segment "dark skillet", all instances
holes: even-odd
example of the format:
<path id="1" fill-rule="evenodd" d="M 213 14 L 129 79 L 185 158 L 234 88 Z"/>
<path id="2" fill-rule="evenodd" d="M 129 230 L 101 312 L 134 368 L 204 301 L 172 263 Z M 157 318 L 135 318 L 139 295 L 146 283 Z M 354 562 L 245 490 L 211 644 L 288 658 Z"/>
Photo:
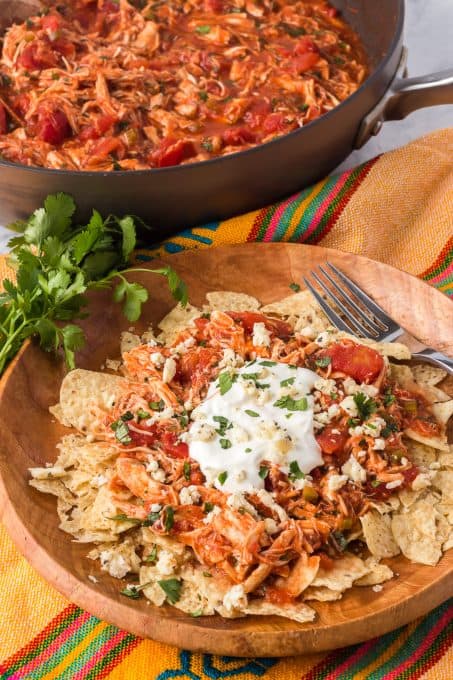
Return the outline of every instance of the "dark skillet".
<path id="1" fill-rule="evenodd" d="M 372 73 L 358 91 L 333 110 L 303 128 L 255 148 L 204 162 L 147 171 L 115 172 L 78 172 L 25 167 L 0 160 L 0 223 L 5 224 L 28 215 L 39 206 L 47 194 L 60 191 L 72 193 L 80 209 L 80 219 L 85 218 L 95 206 L 102 213 L 137 214 L 156 229 L 155 237 L 186 227 L 225 218 L 266 205 L 299 190 L 326 175 L 354 149 L 364 144 L 371 135 L 377 133 L 385 120 L 403 118 L 415 109 L 436 104 L 453 103 L 453 69 L 419 79 L 402 79 L 404 56 L 402 38 L 404 15 L 404 0 L 332 0 L 332 4 L 341 10 L 345 18 L 361 36 L 372 65 Z M 0 1 L 0 9 L 6 26 L 16 19 L 23 20 L 37 9 L 31 0 Z"/>

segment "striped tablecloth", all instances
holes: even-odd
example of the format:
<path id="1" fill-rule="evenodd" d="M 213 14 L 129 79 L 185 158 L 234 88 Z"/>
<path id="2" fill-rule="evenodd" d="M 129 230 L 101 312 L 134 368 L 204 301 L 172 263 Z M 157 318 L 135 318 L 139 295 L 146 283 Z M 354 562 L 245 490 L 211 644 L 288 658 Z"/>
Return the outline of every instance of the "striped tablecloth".
<path id="1" fill-rule="evenodd" d="M 193 653 L 135 637 L 94 617 L 69 602 L 45 583 L 18 553 L 4 529 L 0 527 L 0 678 L 44 680 L 143 680 L 200 680 L 228 678 L 278 680 L 413 680 L 417 678 L 453 680 L 453 603 L 445 603 L 425 617 L 377 639 L 332 652 L 293 658 L 272 659 L 268 658 L 240 659 Z M 136 254 L 137 261 L 147 260 L 157 252 L 174 253 L 186 248 L 203 248 L 248 241 L 288 241 L 322 245 L 358 253 L 390 264 L 420 277 L 446 294 L 453 296 L 453 128 L 436 132 L 352 170 L 329 178 L 275 205 L 229 220 L 183 231 L 161 244 Z M 5 274 L 5 262 L 0 260 L 0 274 Z"/>

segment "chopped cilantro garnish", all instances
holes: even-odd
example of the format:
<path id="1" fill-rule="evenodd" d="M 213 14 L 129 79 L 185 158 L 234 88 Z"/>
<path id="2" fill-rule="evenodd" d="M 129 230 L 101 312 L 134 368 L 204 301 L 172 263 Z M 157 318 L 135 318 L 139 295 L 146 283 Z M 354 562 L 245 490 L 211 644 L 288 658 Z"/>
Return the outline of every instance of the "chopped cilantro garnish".
<path id="1" fill-rule="evenodd" d="M 133 585 L 126 588 L 120 591 L 121 594 L 132 599 L 139 599 L 140 595 L 140 593 L 143 589 L 152 584 L 152 582 L 148 582 L 144 584 L 136 586 Z"/>
<path id="2" fill-rule="evenodd" d="M 203 571 L 202 573 L 204 577 L 208 577 L 208 578 L 212 577 L 212 574 L 208 571 Z"/>
<path id="3" fill-rule="evenodd" d="M 184 411 L 181 415 L 177 416 L 179 422 L 181 426 L 181 427 L 185 427 L 188 425 L 189 419 L 187 412 L 184 409 Z"/>
<path id="4" fill-rule="evenodd" d="M 259 470 L 259 474 L 260 478 L 264 479 L 268 476 L 269 472 L 269 468 L 266 466 L 261 466 Z"/>
<path id="5" fill-rule="evenodd" d="M 316 359 L 315 362 L 316 366 L 323 368 L 326 367 L 331 364 L 331 358 L 328 356 L 324 356 Z"/>
<path id="6" fill-rule="evenodd" d="M 255 382 L 258 378 L 258 373 L 242 373 L 240 377 L 246 380 L 250 380 Z"/>
<path id="7" fill-rule="evenodd" d="M 289 288 L 295 292 L 299 292 L 301 289 L 300 285 L 294 282 L 293 282 L 289 284 Z"/>
<path id="8" fill-rule="evenodd" d="M 201 100 L 206 102 L 208 99 L 208 92 L 204 91 L 200 91 L 199 90 L 198 95 Z M 211 151 L 212 149 L 212 142 L 211 144 Z"/>
<path id="9" fill-rule="evenodd" d="M 396 402 L 396 398 L 392 393 L 388 392 L 386 392 L 383 397 L 383 402 L 385 406 L 388 406 Z"/>
<path id="10" fill-rule="evenodd" d="M 161 514 L 160 510 L 159 512 L 150 512 L 147 516 L 146 520 L 143 521 L 143 526 L 147 527 L 148 526 L 152 526 L 156 521 L 160 519 Z"/>
<path id="11" fill-rule="evenodd" d="M 249 409 L 245 409 L 245 413 L 251 417 L 259 417 L 259 413 L 258 413 L 254 411 Z"/>
<path id="12" fill-rule="evenodd" d="M 278 363 L 271 361 L 266 360 L 258 362 L 260 363 L 258 364 L 265 367 L 270 367 L 278 365 L 276 364 Z"/>
<path id="13" fill-rule="evenodd" d="M 253 450 L 250 448 L 246 448 L 245 451 L 247 453 L 249 453 Z"/>
<path id="14" fill-rule="evenodd" d="M 306 34 L 306 30 L 302 27 L 291 25 L 293 24 L 282 23 L 278 26 L 281 28 L 291 37 L 299 37 Z"/>
<path id="15" fill-rule="evenodd" d="M 140 408 L 137 412 L 137 419 L 139 423 L 142 420 L 150 418 L 150 413 L 141 409 Z"/>
<path id="16" fill-rule="evenodd" d="M 377 403 L 372 399 L 361 392 L 359 392 L 353 395 L 353 399 L 357 407 L 359 415 L 362 420 L 366 420 L 370 415 L 376 411 L 377 407 Z"/>
<path id="17" fill-rule="evenodd" d="M 375 488 L 379 486 L 380 486 L 381 483 L 382 482 L 376 479 L 371 481 L 371 486 Z"/>
<path id="18" fill-rule="evenodd" d="M 228 372 L 224 372 L 218 375 L 218 383 L 220 390 L 220 394 L 223 395 L 228 392 L 231 388 L 233 384 L 237 379 L 237 374 L 232 374 Z"/>
<path id="19" fill-rule="evenodd" d="M 157 560 L 157 545 L 154 545 L 151 551 L 145 559 L 144 561 L 149 564 L 154 564 Z"/>
<path id="20" fill-rule="evenodd" d="M 216 430 L 216 431 L 220 436 L 224 436 L 226 432 L 227 429 L 231 429 L 233 426 L 231 422 L 226 418 L 222 416 L 213 416 L 213 420 L 219 424 L 219 426 Z"/>
<path id="21" fill-rule="evenodd" d="M 166 531 L 169 532 L 173 526 L 174 522 L 174 511 L 172 507 L 170 506 L 166 506 L 164 510 L 164 520 L 163 524 Z"/>
<path id="22" fill-rule="evenodd" d="M 111 429 L 114 430 L 117 441 L 124 445 L 131 444 L 132 440 L 129 433 L 129 429 L 126 423 L 120 419 L 111 424 Z"/>
<path id="23" fill-rule="evenodd" d="M 190 616 L 195 618 L 203 615 L 203 609 L 199 608 L 201 609 L 196 610 L 192 612 L 190 612 Z"/>
<path id="24" fill-rule="evenodd" d="M 294 399 L 288 395 L 287 395 L 274 402 L 273 406 L 280 408 L 285 408 L 290 411 L 306 411 L 308 408 L 308 402 L 306 397 L 303 397 L 297 400 Z"/>
<path id="25" fill-rule="evenodd" d="M 202 149 L 203 147 L 206 151 L 211 152 L 213 151 L 213 145 L 211 140 L 209 139 L 204 139 L 201 143 Z M 199 344 L 201 345 L 201 342 L 205 342 L 203 341 L 202 340 Z"/>
<path id="26" fill-rule="evenodd" d="M 291 481 L 293 481 L 297 479 L 304 479 L 305 475 L 300 469 L 298 462 L 294 460 L 290 462 L 289 467 L 290 472 L 289 472 L 288 476 Z"/>
<path id="27" fill-rule="evenodd" d="M 344 552 L 347 546 L 347 541 L 344 536 L 342 532 L 338 531 L 334 531 L 331 535 L 335 546 L 340 552 Z"/>
<path id="28" fill-rule="evenodd" d="M 225 438 L 221 438 L 220 441 L 220 445 L 222 449 L 227 449 L 231 448 L 232 444 L 230 440 Z"/>
<path id="29" fill-rule="evenodd" d="M 130 411 L 128 411 L 126 412 L 120 416 L 120 417 L 122 421 L 126 421 L 133 420 L 134 416 L 132 412 Z"/>
<path id="30" fill-rule="evenodd" d="M 280 386 L 284 387 L 292 385 L 295 381 L 295 377 L 290 377 L 280 382 Z"/>
<path id="31" fill-rule="evenodd" d="M 162 589 L 165 593 L 168 601 L 172 604 L 174 604 L 179 601 L 180 597 L 181 589 L 181 581 L 175 578 L 164 580 L 159 580 L 158 584 Z"/>
<path id="32" fill-rule="evenodd" d="M 195 27 L 195 30 L 198 34 L 203 35 L 207 34 L 210 32 L 211 28 L 209 25 L 203 25 Z"/>
<path id="33" fill-rule="evenodd" d="M 190 464 L 188 461 L 184 461 L 183 469 L 183 473 L 186 480 L 190 480 L 191 468 Z"/>
<path id="34" fill-rule="evenodd" d="M 212 511 L 214 507 L 214 504 L 209 502 L 205 502 L 203 506 L 203 512 L 207 514 L 208 513 Z"/>
<path id="35" fill-rule="evenodd" d="M 228 472 L 226 471 L 222 471 L 218 476 L 218 480 L 221 485 L 223 485 L 225 482 L 228 476 Z"/>

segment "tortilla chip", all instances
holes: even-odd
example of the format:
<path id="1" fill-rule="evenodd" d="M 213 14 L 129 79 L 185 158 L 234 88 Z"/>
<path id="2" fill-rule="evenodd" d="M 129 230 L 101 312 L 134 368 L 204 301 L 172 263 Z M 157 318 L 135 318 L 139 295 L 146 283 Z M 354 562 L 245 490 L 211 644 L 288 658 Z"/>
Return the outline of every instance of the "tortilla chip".
<path id="1" fill-rule="evenodd" d="M 315 587 L 311 586 L 304 592 L 303 596 L 304 600 L 315 600 L 323 602 L 326 601 L 334 601 L 338 600 L 342 598 L 342 591 L 338 590 L 332 590 L 326 587 Z"/>
<path id="2" fill-rule="evenodd" d="M 247 294 L 230 291 L 213 291 L 206 294 L 209 309 L 221 311 L 257 311 L 260 307 L 260 302 L 255 298 Z"/>
<path id="3" fill-rule="evenodd" d="M 158 325 L 158 327 L 162 332 L 158 337 L 158 339 L 164 341 L 167 346 L 172 345 L 179 333 L 189 325 L 192 320 L 200 316 L 201 312 L 199 309 L 189 304 L 184 307 L 180 304 L 178 304 L 162 319 Z"/>
<path id="4" fill-rule="evenodd" d="M 302 332 L 305 327 L 310 327 L 313 331 L 314 336 L 330 327 L 330 323 L 322 310 L 308 290 L 304 290 L 262 307 L 260 311 L 264 314 L 273 314 L 285 317 L 295 317 L 294 322 L 294 327 L 297 332 Z"/>
<path id="5" fill-rule="evenodd" d="M 334 561 L 333 567 L 329 569 L 320 568 L 315 579 L 312 583 L 313 588 L 324 587 L 334 591 L 342 592 L 351 587 L 355 580 L 366 574 L 368 570 L 363 560 L 353 554 L 345 553 L 342 557 Z"/>
<path id="6" fill-rule="evenodd" d="M 453 470 L 440 470 L 435 473 L 432 480 L 432 485 L 441 491 L 443 501 L 448 502 L 453 502 Z"/>
<path id="7" fill-rule="evenodd" d="M 121 333 L 120 348 L 120 352 L 122 356 L 125 353 L 130 351 L 141 344 L 141 340 L 139 336 L 128 331 L 126 331 Z"/>
<path id="8" fill-rule="evenodd" d="M 413 365 L 411 368 L 415 381 L 421 384 L 436 385 L 440 382 L 447 376 L 447 372 L 443 369 L 426 363 Z"/>
<path id="9" fill-rule="evenodd" d="M 394 575 L 392 570 L 387 565 L 379 563 L 373 556 L 364 561 L 366 566 L 369 570 L 368 573 L 358 579 L 354 583 L 354 585 L 363 586 L 371 586 L 380 584 L 391 579 Z"/>
<path id="10" fill-rule="evenodd" d="M 404 344 L 393 342 L 388 343 L 384 342 L 379 343 L 370 339 L 360 338 L 350 334 L 341 331 L 336 334 L 337 339 L 349 339 L 359 344 L 365 345 L 375 350 L 382 355 L 400 360 L 410 360 L 412 356 L 411 352 Z"/>
<path id="11" fill-rule="evenodd" d="M 433 500 L 429 496 L 424 499 L 419 500 L 404 513 L 394 516 L 391 524 L 394 537 L 403 554 L 409 559 L 414 562 L 429 565 L 436 565 L 442 554 L 441 547 L 442 541 L 436 536 L 437 528 L 436 523 L 440 515 L 434 506 Z"/>
<path id="12" fill-rule="evenodd" d="M 408 457 L 416 466 L 428 469 L 432 463 L 434 463 L 437 459 L 437 452 L 435 448 L 412 440 L 410 440 L 403 442 L 407 445 L 408 451 Z"/>
<path id="13" fill-rule="evenodd" d="M 270 616 L 272 615 L 285 617 L 302 623 L 313 621 L 316 615 L 314 610 L 303 603 L 292 605 L 279 606 L 271 603 L 260 600 L 252 600 L 244 610 L 244 614 L 261 615 Z"/>
<path id="14" fill-rule="evenodd" d="M 397 555 L 400 551 L 391 530 L 391 521 L 389 515 L 382 515 L 375 510 L 371 510 L 360 518 L 366 543 L 372 555 L 378 558 L 387 558 Z"/>
<path id="15" fill-rule="evenodd" d="M 379 514 L 383 515 L 394 512 L 394 511 L 398 510 L 400 506 L 400 502 L 398 496 L 390 496 L 387 500 L 383 501 L 371 502 L 370 504 L 374 509 L 378 511 Z"/>
<path id="16" fill-rule="evenodd" d="M 122 387 L 129 383 L 126 379 L 118 376 L 81 369 L 75 369 L 67 374 L 63 380 L 60 391 L 60 403 L 62 422 L 70 425 L 83 432 L 95 431 L 99 421 L 93 414 L 93 410 L 109 411 L 116 400 Z M 52 412 L 57 416 L 54 408 Z"/>
<path id="17" fill-rule="evenodd" d="M 438 462 L 441 468 L 452 468 L 453 466 L 453 448 L 451 445 L 448 452 L 440 452 L 438 458 Z"/>
<path id="18" fill-rule="evenodd" d="M 446 436 L 432 437 L 429 438 L 419 434 L 417 431 L 410 428 L 404 429 L 404 434 L 409 438 L 417 442 L 436 449 L 440 451 L 448 451 L 449 449 L 448 441 Z"/>

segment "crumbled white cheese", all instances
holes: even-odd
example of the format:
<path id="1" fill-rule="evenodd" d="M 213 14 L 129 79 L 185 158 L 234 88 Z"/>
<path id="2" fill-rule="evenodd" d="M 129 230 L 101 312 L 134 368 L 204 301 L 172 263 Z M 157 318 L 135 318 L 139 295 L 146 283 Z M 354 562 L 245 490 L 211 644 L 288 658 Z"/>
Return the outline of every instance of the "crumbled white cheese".
<path id="1" fill-rule="evenodd" d="M 238 483 L 245 481 L 247 478 L 247 471 L 243 469 L 235 473 L 234 477 L 236 482 L 240 482 Z"/>
<path id="2" fill-rule="evenodd" d="M 374 417 L 367 422 L 363 424 L 363 428 L 364 432 L 367 436 L 375 437 L 379 437 L 381 431 L 386 425 L 386 421 L 379 417 Z"/>
<path id="3" fill-rule="evenodd" d="M 250 438 L 246 430 L 238 425 L 234 425 L 233 427 L 227 431 L 228 438 L 230 439 L 233 444 L 238 444 L 249 441 Z"/>
<path id="4" fill-rule="evenodd" d="M 348 476 L 351 480 L 357 483 L 365 483 L 367 476 L 366 471 L 360 464 L 352 454 L 349 459 L 344 464 L 341 469 L 343 474 Z"/>
<path id="5" fill-rule="evenodd" d="M 160 468 L 154 472 L 151 473 L 151 477 L 156 481 L 163 483 L 166 479 L 166 475 L 164 470 Z"/>
<path id="6" fill-rule="evenodd" d="M 195 345 L 195 338 L 191 337 L 190 337 L 185 340 L 177 345 L 176 347 L 172 348 L 171 352 L 173 355 L 176 354 L 182 354 L 186 353 L 187 349 L 189 349 Z"/>
<path id="7" fill-rule="evenodd" d="M 264 524 L 265 530 L 267 534 L 271 535 L 277 532 L 278 530 L 278 525 L 276 521 L 271 518 L 265 518 L 264 520 Z"/>
<path id="8" fill-rule="evenodd" d="M 223 356 L 219 363 L 219 368 L 234 368 L 243 366 L 244 362 L 243 358 L 239 355 L 235 353 L 233 349 L 229 348 L 223 349 Z"/>
<path id="9" fill-rule="evenodd" d="M 99 582 L 99 580 L 93 575 L 89 574 L 88 577 L 88 578 L 91 582 L 95 584 Z"/>
<path id="10" fill-rule="evenodd" d="M 348 475 L 341 475 L 333 474 L 328 479 L 328 490 L 332 492 L 336 492 L 346 484 L 348 480 Z"/>
<path id="11" fill-rule="evenodd" d="M 243 584 L 238 584 L 233 586 L 228 590 L 224 596 L 223 601 L 223 606 L 230 612 L 237 610 L 242 610 L 246 607 L 248 603 L 247 596 L 244 591 Z"/>
<path id="12" fill-rule="evenodd" d="M 90 484 L 91 486 L 95 488 L 99 488 L 100 486 L 104 485 L 108 482 L 108 478 L 104 475 L 103 474 L 99 474 L 97 475 L 91 479 Z"/>
<path id="13" fill-rule="evenodd" d="M 402 484 L 402 480 L 395 480 L 390 482 L 389 482 L 385 485 L 386 487 L 386 489 L 390 490 L 398 487 Z"/>
<path id="14" fill-rule="evenodd" d="M 386 444 L 385 439 L 381 438 L 376 438 L 375 440 L 372 448 L 375 450 L 383 450 L 386 448 Z"/>
<path id="15" fill-rule="evenodd" d="M 183 505 L 194 505 L 199 503 L 201 497 L 195 485 L 189 485 L 191 486 L 181 488 L 179 495 L 180 503 Z"/>
<path id="16" fill-rule="evenodd" d="M 157 461 L 153 459 L 147 462 L 145 468 L 147 472 L 151 472 L 151 473 L 156 471 L 159 469 L 159 465 Z"/>
<path id="17" fill-rule="evenodd" d="M 268 347 L 270 344 L 270 334 L 268 330 L 263 322 L 257 322 L 259 323 L 254 323 L 253 330 L 252 342 L 255 347 Z"/>
<path id="18" fill-rule="evenodd" d="M 351 436 L 359 436 L 363 435 L 364 431 L 362 426 L 357 426 L 353 427 L 350 427 L 348 431 Z"/>
<path id="19" fill-rule="evenodd" d="M 130 570 L 130 565 L 122 555 L 110 550 L 103 550 L 99 556 L 102 570 L 107 572 L 115 578 L 123 578 Z"/>
<path id="20" fill-rule="evenodd" d="M 328 379 L 320 378 L 314 382 L 314 388 L 324 394 L 329 395 L 336 390 L 336 384 L 334 379 Z"/>
<path id="21" fill-rule="evenodd" d="M 359 391 L 363 393 L 367 396 L 372 398 L 373 397 L 377 396 L 379 392 L 378 388 L 373 385 L 370 385 L 363 383 L 360 385 L 360 389 Z"/>
<path id="22" fill-rule="evenodd" d="M 163 370 L 162 379 L 164 383 L 168 383 L 172 380 L 176 373 L 176 361 L 170 357 L 165 360 L 165 362 Z"/>
<path id="23" fill-rule="evenodd" d="M 259 489 L 256 493 L 260 501 L 275 513 L 280 521 L 281 523 L 289 519 L 285 511 L 279 504 L 275 502 L 270 493 L 264 489 Z"/>
<path id="24" fill-rule="evenodd" d="M 429 469 L 432 470 L 437 470 L 441 468 L 441 463 L 438 461 L 434 461 L 429 465 Z"/>
<path id="25" fill-rule="evenodd" d="M 163 576 L 168 576 L 174 574 L 178 567 L 177 561 L 175 557 L 172 553 L 165 549 L 161 549 L 158 554 L 158 559 L 156 565 L 156 570 Z"/>
<path id="26" fill-rule="evenodd" d="M 349 377 L 348 377 L 344 379 L 343 384 L 343 388 L 346 395 L 352 395 L 356 394 L 360 390 L 359 386 L 353 378 Z"/>
<path id="27" fill-rule="evenodd" d="M 339 406 L 336 403 L 329 406 L 327 412 L 330 418 L 333 418 L 339 414 L 340 410 Z"/>
<path id="28" fill-rule="evenodd" d="M 206 423 L 196 420 L 193 424 L 189 432 L 189 441 L 193 441 L 196 440 L 200 441 L 205 442 L 211 441 L 216 435 L 216 431 L 214 427 Z"/>
<path id="29" fill-rule="evenodd" d="M 118 371 L 119 367 L 121 366 L 121 362 L 120 360 L 106 359 L 105 363 L 106 367 L 107 368 L 113 371 Z"/>
<path id="30" fill-rule="evenodd" d="M 300 334 L 305 337 L 311 340 L 315 339 L 317 334 L 313 327 L 309 326 L 306 326 L 300 330 Z"/>
<path id="31" fill-rule="evenodd" d="M 358 411 L 357 406 L 354 400 L 353 396 L 347 396 L 339 404 L 342 409 L 352 417 L 358 417 Z"/>
<path id="32" fill-rule="evenodd" d="M 238 491 L 232 493 L 228 496 L 227 503 L 229 507 L 235 510 L 239 510 L 242 508 L 249 514 L 256 519 L 260 518 L 259 517 L 257 512 L 253 505 L 247 500 L 242 492 Z"/>
<path id="33" fill-rule="evenodd" d="M 150 507 L 150 511 L 153 513 L 156 513 L 161 511 L 162 507 L 162 505 L 157 503 L 153 503 Z"/>
<path id="34" fill-rule="evenodd" d="M 164 365 L 165 359 L 161 352 L 154 352 L 150 354 L 150 361 L 158 368 L 159 368 Z"/>
<path id="35" fill-rule="evenodd" d="M 35 468 L 30 468 L 30 472 L 33 478 L 39 480 L 55 478 L 60 478 L 66 475 L 65 469 L 61 466 L 51 466 L 53 467 Z"/>
<path id="36" fill-rule="evenodd" d="M 216 516 L 220 514 L 222 509 L 218 506 L 214 506 L 213 508 L 206 516 L 203 520 L 204 524 L 210 524 Z"/>
<path id="37" fill-rule="evenodd" d="M 375 592 L 381 592 L 383 590 L 383 586 L 381 584 L 377 584 L 373 586 L 372 589 Z"/>
<path id="38" fill-rule="evenodd" d="M 317 336 L 315 340 L 316 344 L 317 344 L 321 347 L 326 347 L 329 343 L 330 339 L 328 331 L 324 331 Z"/>

